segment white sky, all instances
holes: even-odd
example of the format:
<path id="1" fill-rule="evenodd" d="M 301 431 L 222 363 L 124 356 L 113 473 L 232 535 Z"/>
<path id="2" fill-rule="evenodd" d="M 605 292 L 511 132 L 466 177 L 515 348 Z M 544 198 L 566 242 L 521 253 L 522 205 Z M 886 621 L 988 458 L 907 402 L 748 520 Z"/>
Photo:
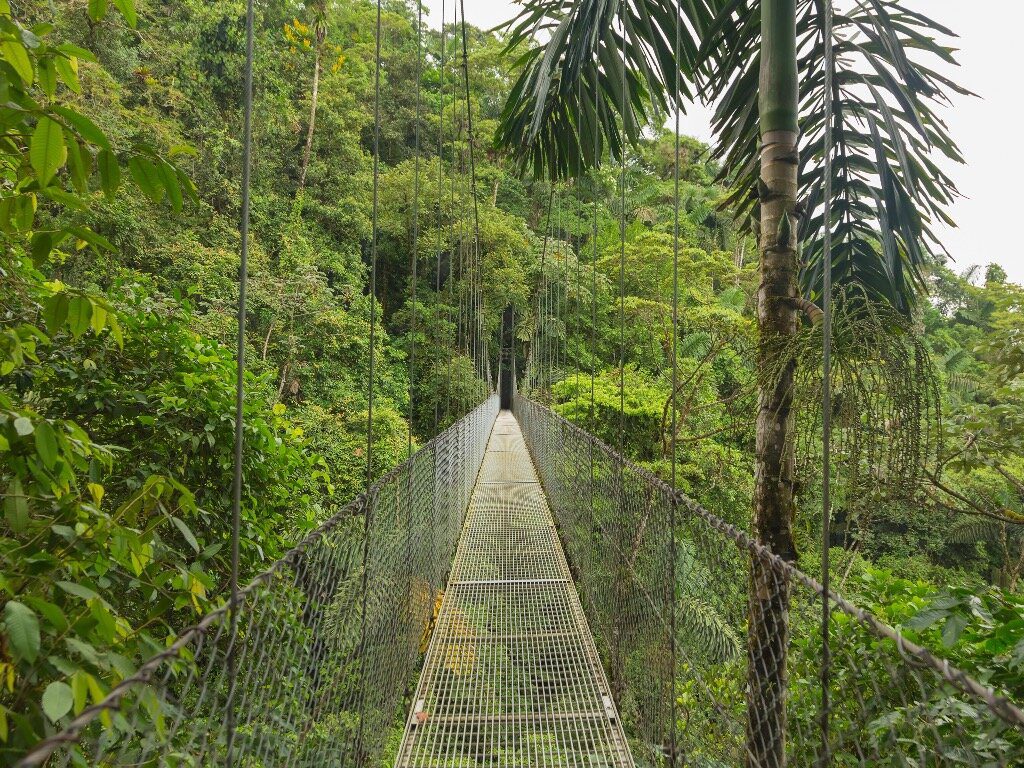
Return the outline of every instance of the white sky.
<path id="1" fill-rule="evenodd" d="M 959 33 L 961 70 L 953 76 L 981 98 L 959 99 L 945 115 L 951 131 L 966 158 L 966 166 L 951 165 L 947 170 L 965 196 L 952 208 L 952 217 L 960 227 L 942 232 L 942 238 L 956 262 L 958 271 L 972 264 L 1000 263 L 1015 281 L 1024 284 L 1024 211 L 1018 202 L 1024 177 L 1024 158 L 1017 121 L 1023 116 L 1019 98 L 1012 95 L 1020 92 L 1020 29 L 1024 28 L 1024 3 L 1017 0 L 916 0 L 911 4 Z M 465 0 L 468 21 L 488 29 L 514 16 L 520 7 L 509 0 Z M 707 113 L 697 108 L 684 118 L 683 131 L 704 140 L 710 139 Z M 440 16 L 441 0 L 425 0 L 431 26 L 437 26 Z M 446 0 L 448 18 L 457 0 Z"/>

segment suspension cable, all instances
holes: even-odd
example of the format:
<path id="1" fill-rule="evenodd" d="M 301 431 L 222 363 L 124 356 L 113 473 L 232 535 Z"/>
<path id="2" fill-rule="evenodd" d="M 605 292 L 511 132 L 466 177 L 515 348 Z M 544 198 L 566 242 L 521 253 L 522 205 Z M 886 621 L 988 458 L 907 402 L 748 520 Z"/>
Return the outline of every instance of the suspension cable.
<path id="1" fill-rule="evenodd" d="M 373 149 L 371 238 L 369 302 L 370 307 L 368 386 L 366 487 L 369 491 L 372 484 L 373 464 L 373 412 L 375 388 L 375 378 L 376 306 L 377 261 L 378 251 L 378 233 L 380 129 L 380 87 L 382 32 L 382 15 L 381 0 L 377 0 L 376 43 L 374 82 L 374 122 Z"/>
<path id="2" fill-rule="evenodd" d="M 822 547 L 821 564 L 822 598 L 821 717 L 820 723 L 822 744 L 820 755 L 822 767 L 830 765 L 830 666 L 831 662 L 830 629 L 830 559 L 829 555 L 831 519 L 831 419 L 832 399 L 831 376 L 832 332 L 832 184 L 833 118 L 834 106 L 833 9 L 831 0 L 824 0 L 821 7 L 823 14 L 824 76 L 823 199 L 823 288 L 822 293 L 823 319 L 822 428 Z"/>
<path id="3" fill-rule="evenodd" d="M 255 16 L 254 0 L 248 0 L 246 6 L 245 34 L 247 38 L 243 80 L 244 116 L 241 197 L 239 288 L 237 323 L 235 414 L 231 532 L 230 612 L 230 646 L 227 660 L 229 684 L 226 725 L 226 764 L 229 768 L 233 765 L 235 728 L 234 700 L 237 683 L 237 640 L 239 591 L 241 498 L 242 494 L 243 474 L 246 322 L 251 189 L 253 92 L 254 39 Z"/>
<path id="4" fill-rule="evenodd" d="M 412 242 L 410 261 L 411 300 L 412 308 L 410 326 L 409 371 L 409 418 L 407 448 L 407 456 L 411 458 L 413 450 L 413 427 L 415 412 L 416 337 L 418 312 L 417 303 L 418 259 L 419 229 L 420 225 L 419 216 L 421 120 L 421 88 L 423 59 L 422 28 L 422 0 L 417 0 L 417 57 L 415 99 L 415 110 L 416 118 L 414 142 L 414 173 Z"/>

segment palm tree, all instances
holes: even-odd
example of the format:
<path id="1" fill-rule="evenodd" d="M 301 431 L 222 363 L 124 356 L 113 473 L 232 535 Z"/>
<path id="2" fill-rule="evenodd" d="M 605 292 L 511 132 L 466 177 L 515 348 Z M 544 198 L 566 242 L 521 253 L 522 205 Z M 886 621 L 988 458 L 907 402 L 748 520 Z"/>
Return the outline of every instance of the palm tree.
<path id="1" fill-rule="evenodd" d="M 322 55 L 328 29 L 327 20 L 328 0 L 314 0 L 310 5 L 313 16 L 314 52 L 314 66 L 311 90 L 311 103 L 305 143 L 300 170 L 298 189 L 300 196 L 305 186 L 307 173 L 312 151 L 319 92 L 319 84 L 322 66 Z"/>
<path id="2" fill-rule="evenodd" d="M 824 17 L 829 0 L 528 0 L 510 32 L 510 47 L 527 46 L 520 72 L 504 111 L 497 139 L 535 174 L 557 178 L 580 174 L 609 154 L 618 161 L 655 119 L 684 106 L 694 93 L 717 105 L 713 125 L 718 140 L 713 148 L 734 191 L 728 201 L 741 223 L 759 235 L 760 279 L 756 308 L 760 334 L 758 361 L 761 375 L 758 401 L 753 525 L 756 538 L 786 560 L 796 560 L 792 391 L 797 361 L 785 343 L 797 333 L 802 312 L 819 316 L 823 278 L 822 237 L 827 210 L 833 237 L 832 276 L 838 290 L 856 285 L 870 300 L 885 302 L 908 314 L 923 289 L 922 268 L 942 250 L 930 227 L 934 220 L 949 222 L 945 209 L 958 192 L 936 164 L 935 155 L 962 160 L 935 108 L 965 90 L 933 69 L 935 63 L 956 64 L 951 49 L 942 41 L 954 33 L 896 0 L 843 0 L 832 16 L 833 101 L 831 198 L 824 199 L 825 69 Z M 789 585 L 754 563 L 749 586 L 747 764 L 775 768 L 785 765 L 785 704 Z"/>

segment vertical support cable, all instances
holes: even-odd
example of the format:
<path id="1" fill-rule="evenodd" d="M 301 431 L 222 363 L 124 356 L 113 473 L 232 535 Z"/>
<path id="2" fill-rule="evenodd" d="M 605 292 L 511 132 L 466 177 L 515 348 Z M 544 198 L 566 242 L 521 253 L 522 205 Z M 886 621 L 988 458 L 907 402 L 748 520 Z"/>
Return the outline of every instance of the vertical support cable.
<path id="1" fill-rule="evenodd" d="M 445 0 L 441 1 L 441 21 L 440 34 L 439 101 L 438 146 L 437 154 L 438 170 L 437 209 L 437 247 L 435 277 L 435 318 L 434 318 L 437 348 L 440 348 L 441 308 L 441 278 L 443 235 L 443 220 L 442 197 L 443 182 L 444 92 L 445 42 Z M 440 401 L 435 392 L 434 415 L 434 437 L 440 432 Z"/>
<path id="2" fill-rule="evenodd" d="M 619 422 L 619 452 L 625 455 L 624 371 L 625 359 L 624 274 L 626 229 L 625 220 L 626 194 L 626 146 L 628 138 L 627 123 L 630 106 L 628 91 L 626 41 L 627 16 L 624 9 L 622 19 L 622 98 L 623 102 L 622 123 L 622 137 L 620 149 L 620 240 L 619 269 Z"/>
<path id="3" fill-rule="evenodd" d="M 409 419 L 407 449 L 407 456 L 412 457 L 413 439 L 412 428 L 414 420 L 415 390 L 414 386 L 416 357 L 417 303 L 419 220 L 421 117 L 421 91 L 423 48 L 422 43 L 422 0 L 417 0 L 417 57 L 415 99 L 416 122 L 414 144 L 415 163 L 414 168 L 413 217 L 411 260 L 411 295 L 412 311 L 410 327 L 409 392 Z"/>
<path id="4" fill-rule="evenodd" d="M 360 713 L 355 742 L 355 761 L 361 763 L 361 756 L 367 694 L 366 686 L 365 654 L 369 574 L 370 538 L 375 501 L 371 496 L 372 476 L 373 416 L 375 360 L 376 293 L 378 232 L 380 122 L 380 82 L 382 39 L 382 1 L 378 0 L 376 4 L 374 94 L 374 119 L 371 254 L 371 267 L 369 296 L 371 313 L 370 320 L 368 389 L 366 492 L 364 506 L 364 523 L 362 561 L 359 652 L 360 663 L 359 670 Z"/>
<path id="5" fill-rule="evenodd" d="M 830 559 L 829 555 L 831 504 L 831 416 L 832 402 L 831 379 L 832 327 L 832 218 L 831 214 L 834 93 L 833 10 L 831 0 L 824 0 L 821 6 L 823 14 L 824 76 L 823 199 L 823 287 L 822 294 L 823 314 L 822 445 L 823 466 L 822 487 L 822 536 L 821 577 L 823 588 L 822 603 L 821 714 L 820 726 L 822 743 L 820 755 L 821 766 L 830 765 L 830 671 L 831 659 L 830 636 Z"/>
<path id="6" fill-rule="evenodd" d="M 236 360 L 236 387 L 232 508 L 230 592 L 231 607 L 230 616 L 230 650 L 227 658 L 229 690 L 226 708 L 226 766 L 233 766 L 235 727 L 234 699 L 237 685 L 237 645 L 240 551 L 240 512 L 243 480 L 245 347 L 250 211 L 250 196 L 252 151 L 253 75 L 254 49 L 254 0 L 248 0 L 246 7 L 246 54 L 244 68 L 244 115 L 241 200 L 239 285 Z"/>
<path id="7" fill-rule="evenodd" d="M 673 495 L 669 512 L 670 542 L 670 559 L 669 570 L 671 603 L 670 618 L 670 657 L 671 661 L 670 704 L 671 726 L 669 736 L 669 765 L 673 768 L 677 765 L 677 698 L 675 690 L 675 680 L 678 669 L 676 640 L 677 614 L 677 567 L 676 516 L 678 501 L 675 493 L 677 482 L 677 415 L 676 401 L 678 381 L 678 346 L 679 324 L 678 310 L 680 229 L 680 178 L 681 142 L 680 138 L 681 94 L 680 52 L 681 48 L 681 11 L 677 11 L 674 47 L 675 69 L 674 97 L 675 101 L 674 150 L 674 200 L 672 294 L 672 354 L 670 402 L 671 412 L 671 483 Z"/>
<path id="8" fill-rule="evenodd" d="M 475 317 L 470 320 L 475 320 L 474 345 L 474 356 L 479 367 L 479 374 L 483 379 L 483 358 L 481 345 L 482 319 L 480 305 L 482 290 L 479 283 L 480 277 L 480 241 L 479 212 L 475 166 L 475 153 L 473 123 L 470 93 L 470 85 L 468 65 L 468 51 L 465 6 L 464 0 L 460 0 L 463 65 L 467 114 L 467 127 L 469 148 L 470 180 L 474 217 L 474 249 L 472 257 L 475 265 L 473 271 L 475 275 L 474 284 L 473 309 Z M 479 297 L 475 292 L 480 292 Z"/>
<path id="9" fill-rule="evenodd" d="M 376 16 L 376 44 L 374 82 L 374 127 L 373 150 L 371 239 L 369 300 L 370 304 L 369 356 L 368 375 L 367 455 L 366 486 L 368 492 L 372 483 L 373 417 L 375 373 L 376 311 L 376 296 L 378 241 L 380 114 L 380 88 L 382 20 L 381 0 L 378 0 Z"/>

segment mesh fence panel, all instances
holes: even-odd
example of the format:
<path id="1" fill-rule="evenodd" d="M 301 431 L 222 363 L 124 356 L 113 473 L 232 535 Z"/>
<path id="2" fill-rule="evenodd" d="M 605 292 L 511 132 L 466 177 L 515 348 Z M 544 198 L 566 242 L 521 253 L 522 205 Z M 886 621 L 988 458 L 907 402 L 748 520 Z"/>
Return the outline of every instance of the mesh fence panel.
<path id="1" fill-rule="evenodd" d="M 1010 698 L 986 688 L 834 593 L 830 596 L 829 661 L 825 664 L 822 636 L 823 591 L 820 584 L 619 455 L 597 439 L 538 404 L 517 395 L 514 409 L 546 492 L 638 764 L 778 768 L 785 766 L 1015 766 L 1024 764 L 1024 714 Z M 828 707 L 823 704 L 822 667 L 827 670 Z"/>
<path id="2" fill-rule="evenodd" d="M 405 708 L 429 631 L 436 599 L 445 582 L 472 489 L 498 409 L 498 398 L 494 396 L 425 446 L 244 588 L 234 617 L 226 607 L 212 613 L 111 691 L 101 703 L 86 709 L 66 729 L 38 744 L 17 765 L 166 766 L 375 766 L 387 761 L 396 747 Z"/>

